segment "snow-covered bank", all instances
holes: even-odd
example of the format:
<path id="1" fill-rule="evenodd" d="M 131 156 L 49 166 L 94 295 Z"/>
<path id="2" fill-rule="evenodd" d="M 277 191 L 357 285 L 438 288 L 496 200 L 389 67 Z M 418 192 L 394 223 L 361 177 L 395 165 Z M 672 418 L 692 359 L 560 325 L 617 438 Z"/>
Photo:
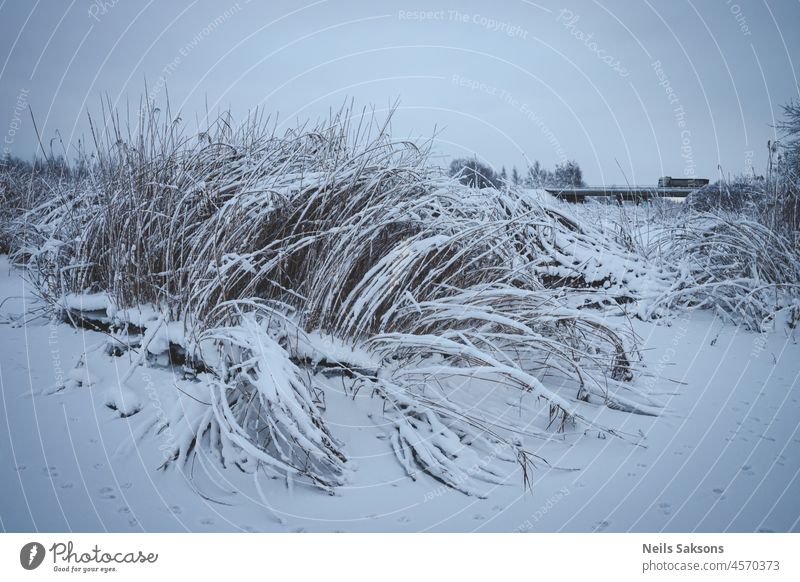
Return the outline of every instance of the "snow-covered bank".
<path id="1" fill-rule="evenodd" d="M 621 431 L 645 434 L 644 447 L 593 433 L 568 433 L 560 440 L 526 443 L 556 469 L 539 462 L 529 476 L 532 491 L 525 490 L 519 464 L 496 462 L 507 473 L 506 485 L 489 486 L 485 499 L 464 495 L 419 472 L 414 482 L 403 471 L 382 428 L 383 402 L 339 377 L 318 378 L 325 385 L 327 425 L 348 451 L 349 482 L 330 495 L 308 487 L 287 488 L 285 480 L 262 479 L 257 486 L 252 476 L 199 454 L 182 469 L 157 470 L 178 430 L 153 434 L 146 425 L 173 410 L 203 405 L 168 368 L 137 367 L 125 395 L 114 392 L 132 364 L 128 356 L 114 357 L 105 353 L 106 335 L 40 319 L 8 321 L 32 307 L 29 290 L 3 256 L 0 266 L 0 316 L 0 388 L 2 392 L 0 454 L 3 494 L 0 498 L 0 527 L 6 531 L 239 531 L 663 531 L 795 531 L 800 529 L 800 350 L 796 338 L 779 329 L 761 336 L 720 322 L 707 312 L 694 311 L 666 325 L 634 321 L 650 376 L 638 380 L 664 400 L 667 410 L 656 418 L 606 410 Z M 546 414 L 546 405 L 523 396 L 513 405 L 506 403 L 509 415 Z M 140 413 L 121 419 L 119 405 L 142 408 Z"/>

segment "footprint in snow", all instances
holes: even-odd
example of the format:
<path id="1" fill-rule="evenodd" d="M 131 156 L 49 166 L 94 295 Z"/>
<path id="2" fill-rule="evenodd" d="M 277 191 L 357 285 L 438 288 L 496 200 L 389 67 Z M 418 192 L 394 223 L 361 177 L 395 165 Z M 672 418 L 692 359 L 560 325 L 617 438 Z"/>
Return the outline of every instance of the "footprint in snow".
<path id="1" fill-rule="evenodd" d="M 128 507 L 124 506 L 118 509 L 118 513 L 125 514 L 130 514 L 130 510 Z"/>
<path id="2" fill-rule="evenodd" d="M 182 511 L 181 507 L 177 505 L 174 505 L 169 507 L 169 512 L 174 515 L 179 515 L 183 512 Z"/>
<path id="3" fill-rule="evenodd" d="M 474 514 L 473 516 L 473 520 L 479 520 L 479 521 L 487 519 L 481 514 Z"/>
<path id="4" fill-rule="evenodd" d="M 200 524 L 206 526 L 210 526 L 215 524 L 214 520 L 210 518 L 205 518 L 201 520 L 200 519 Z"/>
<path id="5" fill-rule="evenodd" d="M 395 521 L 402 523 L 410 523 L 411 519 L 407 516 L 401 516 Z"/>
<path id="6" fill-rule="evenodd" d="M 57 477 L 60 475 L 59 474 L 56 467 L 54 466 L 48 466 L 42 468 L 42 472 L 46 475 L 50 477 Z"/>
<path id="7" fill-rule="evenodd" d="M 93 467 L 95 470 L 99 470 L 103 468 L 105 466 L 101 463 L 95 463 L 93 466 Z"/>
<path id="8" fill-rule="evenodd" d="M 71 482 L 65 482 L 60 485 L 61 490 L 62 489 L 72 489 L 73 487 L 73 483 Z"/>
<path id="9" fill-rule="evenodd" d="M 109 487 L 103 487 L 99 490 L 99 494 L 100 498 L 104 499 L 108 499 L 108 500 L 117 498 L 115 497 L 117 496 L 113 494 L 113 488 Z"/>
<path id="10" fill-rule="evenodd" d="M 605 521 L 601 521 L 595 522 L 594 527 L 595 531 L 602 531 L 609 527 L 610 523 L 609 522 L 604 520 Z"/>
<path id="11" fill-rule="evenodd" d="M 19 464 L 13 469 L 17 472 L 20 472 L 26 470 L 27 467 L 23 464 Z"/>
<path id="12" fill-rule="evenodd" d="M 722 494 L 723 493 L 723 489 L 721 488 L 715 488 L 711 491 L 714 493 L 718 495 Z"/>

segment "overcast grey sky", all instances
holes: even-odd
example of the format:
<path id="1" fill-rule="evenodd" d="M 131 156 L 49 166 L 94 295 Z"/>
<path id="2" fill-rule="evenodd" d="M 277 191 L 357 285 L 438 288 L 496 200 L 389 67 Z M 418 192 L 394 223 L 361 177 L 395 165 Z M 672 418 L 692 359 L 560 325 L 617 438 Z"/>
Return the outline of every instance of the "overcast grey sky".
<path id="1" fill-rule="evenodd" d="M 31 158 L 36 143 L 27 108 L 31 107 L 45 141 L 59 132 L 68 145 L 87 135 L 86 113 L 99 114 L 100 95 L 107 94 L 117 103 L 138 103 L 147 78 L 150 96 L 161 103 L 167 86 L 172 107 L 193 123 L 206 106 L 230 108 L 240 117 L 256 105 L 277 113 L 284 122 L 319 117 L 351 96 L 357 105 L 373 105 L 380 110 L 400 100 L 393 127 L 396 137 L 428 137 L 439 128 L 436 150 L 445 156 L 476 154 L 491 164 L 524 167 L 529 158 L 550 166 L 566 158 L 579 160 L 589 183 L 622 183 L 653 183 L 659 175 L 713 177 L 742 171 L 751 165 L 762 173 L 781 104 L 798 97 L 800 1 L 769 2 L 744 0 L 672 1 L 592 1 L 528 2 L 368 1 L 264 2 L 241 0 L 166 2 L 123 0 L 0 0 L 0 127 L 4 151 Z"/>

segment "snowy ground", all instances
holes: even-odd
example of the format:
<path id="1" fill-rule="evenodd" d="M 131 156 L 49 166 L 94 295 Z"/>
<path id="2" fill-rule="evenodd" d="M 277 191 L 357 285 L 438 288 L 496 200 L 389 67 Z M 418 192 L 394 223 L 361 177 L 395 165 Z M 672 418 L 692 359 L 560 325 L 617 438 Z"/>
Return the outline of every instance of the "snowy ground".
<path id="1" fill-rule="evenodd" d="M 559 441 L 531 445 L 557 469 L 539 464 L 531 476 L 532 491 L 524 490 L 520 467 L 507 463 L 508 484 L 491 488 L 486 499 L 466 496 L 422 475 L 416 482 L 406 476 L 379 427 L 382 403 L 334 378 L 328 381 L 326 418 L 353 461 L 350 483 L 332 496 L 304 487 L 287 488 L 284 481 L 261 479 L 260 492 L 252 476 L 199 455 L 184 469 L 157 470 L 163 459 L 159 448 L 170 435 L 142 434 L 146 421 L 160 414 L 161 398 L 176 398 L 180 382 L 165 368 L 138 368 L 129 384 L 141 388 L 120 396 L 111 389 L 129 369 L 129 359 L 111 357 L 98 348 L 107 339 L 101 333 L 79 330 L 41 318 L 16 324 L 9 320 L 34 306 L 19 275 L 0 257 L 0 389 L 2 397 L 0 420 L 0 528 L 5 531 L 675 531 L 800 531 L 800 348 L 796 338 L 780 330 L 761 336 L 721 323 L 708 312 L 695 312 L 662 325 L 635 322 L 651 376 L 640 379 L 668 405 L 660 418 L 625 415 L 616 420 L 624 431 L 645 434 L 645 447 L 591 433 L 572 432 Z M 105 405 L 110 392 L 142 412 L 125 418 Z M 519 401 L 517 414 L 537 414 L 537 403 Z M 54 386 L 64 383 L 68 388 L 54 393 Z"/>

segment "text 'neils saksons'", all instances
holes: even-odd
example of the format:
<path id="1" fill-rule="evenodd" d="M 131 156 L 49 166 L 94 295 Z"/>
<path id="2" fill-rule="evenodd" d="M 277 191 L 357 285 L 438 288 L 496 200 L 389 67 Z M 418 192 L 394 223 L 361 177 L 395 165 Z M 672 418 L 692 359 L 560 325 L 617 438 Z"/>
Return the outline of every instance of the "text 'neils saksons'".
<path id="1" fill-rule="evenodd" d="M 643 553 L 717 553 L 721 554 L 724 553 L 724 547 L 721 545 L 706 545 L 684 544 L 677 544 L 674 546 L 664 543 L 657 544 L 643 544 L 642 548 Z"/>

